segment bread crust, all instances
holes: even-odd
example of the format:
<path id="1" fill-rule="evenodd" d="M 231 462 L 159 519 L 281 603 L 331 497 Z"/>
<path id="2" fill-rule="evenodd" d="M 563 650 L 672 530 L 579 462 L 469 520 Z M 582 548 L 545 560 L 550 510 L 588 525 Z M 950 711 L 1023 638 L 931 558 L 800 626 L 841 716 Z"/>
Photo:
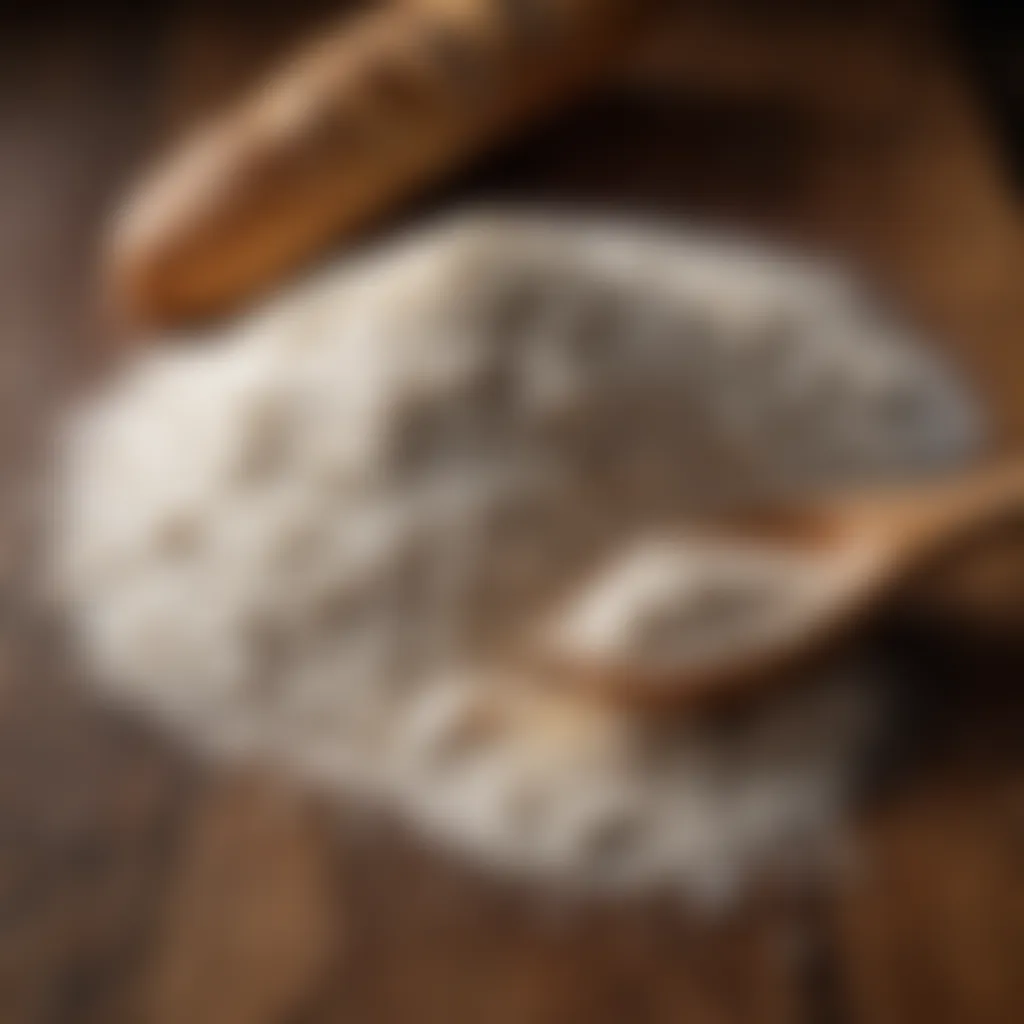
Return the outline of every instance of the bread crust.
<path id="1" fill-rule="evenodd" d="M 574 98 L 620 55 L 654 0 L 414 0 L 389 4 L 356 18 L 345 18 L 303 48 L 241 102 L 203 126 L 138 185 L 115 222 L 106 259 L 110 299 L 120 316 L 134 323 L 168 323 L 224 313 L 277 280 L 331 241 L 348 238 L 497 140 Z"/>

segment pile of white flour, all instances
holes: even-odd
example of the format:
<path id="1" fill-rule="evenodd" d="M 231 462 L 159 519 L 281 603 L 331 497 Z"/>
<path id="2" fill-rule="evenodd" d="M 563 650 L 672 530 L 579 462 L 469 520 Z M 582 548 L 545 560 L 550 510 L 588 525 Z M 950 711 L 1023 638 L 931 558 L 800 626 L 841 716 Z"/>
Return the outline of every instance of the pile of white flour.
<path id="1" fill-rule="evenodd" d="M 388 804 L 445 842 L 513 870 L 600 888 L 670 886 L 700 895 L 717 894 L 767 861 L 807 844 L 835 815 L 873 728 L 871 701 L 848 669 L 723 726 L 654 722 L 589 703 L 539 679 L 522 679 L 515 652 L 561 598 L 634 545 L 653 544 L 695 512 L 828 483 L 926 471 L 963 460 L 976 444 L 975 418 L 954 382 L 914 340 L 846 280 L 817 267 L 718 242 L 550 218 L 483 215 L 459 221 L 329 272 L 195 347 L 158 347 L 144 354 L 71 424 L 59 481 L 56 576 L 80 639 L 106 691 L 159 716 L 206 749 L 273 758 L 312 779 Z"/>

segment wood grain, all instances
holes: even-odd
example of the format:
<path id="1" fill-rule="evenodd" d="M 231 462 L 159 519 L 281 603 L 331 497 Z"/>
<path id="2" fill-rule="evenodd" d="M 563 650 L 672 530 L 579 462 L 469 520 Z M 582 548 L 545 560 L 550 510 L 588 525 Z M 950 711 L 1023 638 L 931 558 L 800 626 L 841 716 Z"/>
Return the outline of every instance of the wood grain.
<path id="1" fill-rule="evenodd" d="M 0 308 L 3 316 L 0 433 L 5 488 L 0 536 L 9 555 L 0 578 L 0 1019 L 6 1024 L 73 1021 L 94 1024 L 328 1024 L 647 1022 L 825 1022 L 999 1024 L 1024 1018 L 1024 699 L 1024 652 L 929 624 L 905 623 L 881 640 L 906 667 L 901 741 L 852 834 L 850 864 L 841 876 L 766 893 L 710 927 L 663 901 L 626 907 L 570 905 L 473 875 L 384 822 L 342 815 L 270 778 L 199 766 L 169 742 L 91 697 L 47 630 L 24 610 L 14 484 L 60 398 L 84 373 L 84 352 L 101 331 L 91 306 L 92 247 L 119 186 L 167 126 L 242 85 L 325 5 L 304 0 L 268 9 L 222 2 L 167 4 L 131 19 L 90 6 L 4 24 L 0 39 Z M 897 298 L 937 325 L 1001 414 L 1007 443 L 1024 441 L 1020 212 L 975 99 L 927 6 L 893 12 L 770 18 L 765 4 L 708 6 L 690 17 L 673 74 L 654 91 L 636 77 L 438 193 L 432 203 L 465 196 L 555 196 L 735 223 L 836 250 L 875 274 Z"/>

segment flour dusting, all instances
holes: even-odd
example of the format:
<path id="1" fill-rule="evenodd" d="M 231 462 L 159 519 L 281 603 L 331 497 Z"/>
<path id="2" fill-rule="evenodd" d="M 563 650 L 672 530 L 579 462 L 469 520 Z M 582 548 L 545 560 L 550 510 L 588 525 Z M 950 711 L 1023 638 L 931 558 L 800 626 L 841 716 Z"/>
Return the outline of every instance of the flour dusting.
<path id="1" fill-rule="evenodd" d="M 851 282 L 822 268 L 728 243 L 554 217 L 477 214 L 331 269 L 196 347 L 152 348 L 74 418 L 61 465 L 55 576 L 81 642 L 107 692 L 160 718 L 206 749 L 236 756 L 270 756 L 299 775 L 398 810 L 443 843 L 509 870 L 597 889 L 671 887 L 694 897 L 731 890 L 771 862 L 826 835 L 876 727 L 875 699 L 848 665 L 724 724 L 657 721 L 597 705 L 542 678 L 525 678 L 518 654 L 561 595 L 596 582 L 575 626 L 598 644 L 624 638 L 644 657 L 711 640 L 707 597 L 685 603 L 687 565 L 658 546 L 695 515 L 844 482 L 927 473 L 965 460 L 979 440 L 973 410 L 948 372 Z M 597 573 L 639 545 L 647 551 L 640 625 L 635 601 Z"/>

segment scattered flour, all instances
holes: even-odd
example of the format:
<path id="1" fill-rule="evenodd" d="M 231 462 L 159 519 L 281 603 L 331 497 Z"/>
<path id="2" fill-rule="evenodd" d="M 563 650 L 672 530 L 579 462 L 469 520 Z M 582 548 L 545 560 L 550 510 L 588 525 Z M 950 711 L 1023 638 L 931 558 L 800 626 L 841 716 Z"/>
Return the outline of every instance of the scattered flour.
<path id="1" fill-rule="evenodd" d="M 515 652 L 553 598 L 644 541 L 649 588 L 677 604 L 686 569 L 658 550 L 658 540 L 697 513 L 844 480 L 925 472 L 966 458 L 980 431 L 956 384 L 899 324 L 885 317 L 848 281 L 818 267 L 724 243 L 554 218 L 477 215 L 335 268 L 197 346 L 152 348 L 73 420 L 60 472 L 55 577 L 100 684 L 216 752 L 269 755 L 309 778 L 395 807 L 436 837 L 508 869 L 594 888 L 670 887 L 705 898 L 731 889 L 759 867 L 825 834 L 874 730 L 874 702 L 849 667 L 725 724 L 657 722 L 599 706 L 518 673 Z M 614 637 L 630 602 L 598 583 L 578 628 Z M 673 627 L 639 644 L 646 652 L 686 634 Z M 657 624 L 659 601 L 646 599 L 645 616 Z"/>

